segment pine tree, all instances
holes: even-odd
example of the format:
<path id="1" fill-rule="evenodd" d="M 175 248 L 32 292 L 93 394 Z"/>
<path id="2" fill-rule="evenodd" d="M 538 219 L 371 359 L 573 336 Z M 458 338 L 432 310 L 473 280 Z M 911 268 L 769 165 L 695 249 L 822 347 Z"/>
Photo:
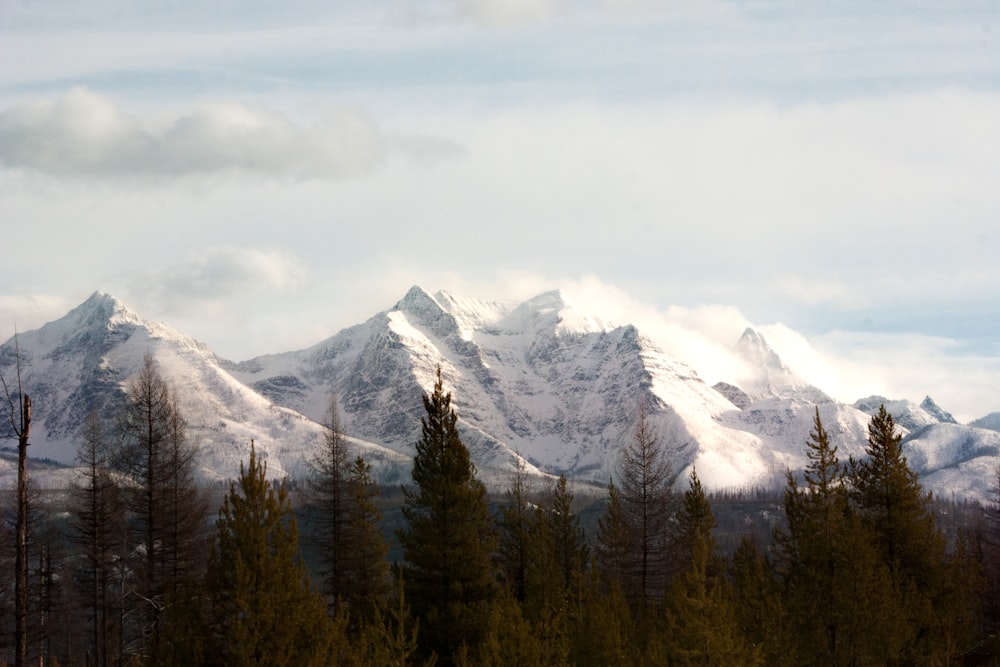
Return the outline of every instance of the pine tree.
<path id="1" fill-rule="evenodd" d="M 775 533 L 784 577 L 787 610 L 795 643 L 794 661 L 798 664 L 843 665 L 890 662 L 901 647 L 888 630 L 893 620 L 887 572 L 878 560 L 871 537 L 849 505 L 844 470 L 821 422 L 818 407 L 807 447 L 808 464 L 805 473 L 806 488 L 800 488 L 793 475 L 789 472 L 784 502 L 788 529 Z"/>
<path id="2" fill-rule="evenodd" d="M 674 547 L 675 561 L 684 564 L 691 563 L 694 557 L 693 553 L 697 543 L 700 539 L 705 542 L 709 552 L 710 561 L 706 566 L 709 575 L 714 576 L 719 573 L 720 565 L 716 550 L 716 545 L 712 532 L 716 526 L 712 509 L 696 471 L 693 468 L 689 480 L 689 487 L 683 494 L 680 510 L 677 517 L 677 527 L 672 539 Z"/>
<path id="3" fill-rule="evenodd" d="M 405 557 L 404 572 L 408 598 L 420 623 L 420 646 L 424 657 L 436 652 L 443 664 L 448 664 L 464 645 L 473 653 L 485 637 L 491 606 L 498 592 L 490 560 L 495 551 L 496 534 L 486 501 L 485 487 L 476 479 L 474 467 L 457 431 L 457 415 L 451 407 L 451 393 L 445 394 L 439 367 L 432 395 L 422 397 L 426 414 L 422 421 L 422 436 L 416 445 L 412 476 L 416 488 L 406 489 L 403 513 L 409 525 L 398 533 Z"/>
<path id="4" fill-rule="evenodd" d="M 773 569 L 750 538 L 743 538 L 732 556 L 731 578 L 733 583 L 736 619 L 743 635 L 751 646 L 759 647 L 765 664 L 774 667 L 794 667 L 793 657 L 787 649 L 786 624 L 785 613 L 781 597 L 781 590 Z"/>
<path id="5" fill-rule="evenodd" d="M 418 624 L 412 617 L 405 596 L 405 587 L 401 571 L 394 567 L 393 574 L 395 581 L 394 589 L 387 605 L 375 608 L 373 618 L 362 625 L 361 638 L 364 662 L 370 666 L 399 667 L 408 667 L 414 663 L 413 658 L 418 646 Z M 434 660 L 425 663 L 426 667 L 432 667 Z"/>
<path id="6" fill-rule="evenodd" d="M 316 545 L 320 548 L 323 579 L 321 589 L 329 598 L 335 616 L 345 605 L 354 628 L 362 621 L 371 619 L 375 606 L 381 602 L 390 587 L 386 560 L 388 547 L 378 527 L 382 516 L 372 501 L 378 490 L 371 477 L 370 467 L 360 456 L 351 459 L 346 439 L 341 429 L 341 422 L 335 397 L 331 397 L 328 420 L 325 426 L 323 446 L 311 462 L 309 508 L 314 521 L 318 524 Z"/>
<path id="7" fill-rule="evenodd" d="M 522 605 L 526 600 L 528 595 L 528 572 L 530 565 L 531 535 L 534 518 L 534 511 L 528 499 L 528 489 L 524 459 L 517 457 L 515 467 L 507 494 L 507 503 L 500 510 L 498 549 L 499 562 L 503 579 L 511 595 Z"/>
<path id="8" fill-rule="evenodd" d="M 349 576 L 349 585 L 344 591 L 344 598 L 347 603 L 349 614 L 360 622 L 371 619 L 376 608 L 383 603 L 390 589 L 390 579 L 387 563 L 388 545 L 380 529 L 381 513 L 372 501 L 377 493 L 377 487 L 371 475 L 371 466 L 359 455 L 348 470 L 347 489 L 349 501 L 347 531 L 344 542 L 349 557 L 345 560 L 344 570 Z"/>
<path id="9" fill-rule="evenodd" d="M 210 555 L 205 589 L 210 597 L 207 657 L 209 664 L 288 666 L 335 664 L 338 649 L 343 649 L 343 616 L 336 626 L 327 616 L 326 605 L 321 595 L 311 588 L 308 572 L 299 554 L 298 531 L 284 482 L 276 488 L 266 479 L 266 464 L 260 465 L 252 445 L 248 466 L 241 465 L 239 481 L 232 484 L 219 512 L 216 539 Z"/>
<path id="10" fill-rule="evenodd" d="M 629 606 L 617 582 L 613 581 L 609 583 L 598 576 L 596 572 L 590 572 L 584 579 L 581 597 L 581 616 L 575 628 L 571 653 L 572 665 L 626 665 L 637 664 L 632 648 L 633 642 L 633 620 Z"/>
<path id="11" fill-rule="evenodd" d="M 607 584 L 622 588 L 628 565 L 628 558 L 631 551 L 631 533 L 622 504 L 620 492 L 612 480 L 608 487 L 608 500 L 605 510 L 599 519 L 595 547 L 595 562 L 598 570 Z"/>
<path id="12" fill-rule="evenodd" d="M 712 509 L 696 472 L 692 471 L 678 518 L 678 555 L 686 565 L 673 583 L 667 610 L 667 651 L 671 665 L 763 665 L 760 649 L 751 645 L 740 627 L 734 597 L 728 580 L 722 575 L 712 531 L 715 525 Z"/>
<path id="13" fill-rule="evenodd" d="M 534 509 L 528 529 L 527 570 L 526 574 L 528 594 L 522 605 L 523 617 L 531 623 L 534 635 L 540 640 L 546 664 L 559 664 L 568 659 L 568 640 L 581 615 L 579 601 L 584 574 L 589 557 L 587 542 L 577 516 L 572 510 L 573 495 L 569 490 L 565 476 L 561 476 L 553 485 L 547 496 Z"/>
<path id="14" fill-rule="evenodd" d="M 640 616 L 653 604 L 660 601 L 667 589 L 670 566 L 669 524 L 674 502 L 671 486 L 673 474 L 665 456 L 659 435 L 649 420 L 646 405 L 640 404 L 633 439 L 622 449 L 620 494 L 622 511 L 628 525 L 630 536 L 628 543 L 630 548 L 621 588 L 630 603 Z"/>
<path id="15" fill-rule="evenodd" d="M 578 592 L 585 566 L 589 559 L 589 548 L 583 531 L 579 524 L 579 519 L 572 510 L 573 494 L 569 491 L 565 476 L 561 475 L 554 485 L 549 505 L 543 515 L 546 520 L 546 527 L 550 534 L 556 571 L 564 599 L 568 600 L 574 598 Z"/>
<path id="16" fill-rule="evenodd" d="M 902 450 L 902 434 L 896 430 L 894 421 L 883 405 L 870 421 L 866 459 L 850 460 L 850 476 L 852 499 L 876 534 L 880 552 L 892 572 L 905 577 L 919 577 L 926 586 L 928 576 L 938 575 L 944 551 L 944 537 L 936 530 L 928 496 L 923 493 L 915 472 L 909 468 Z"/>
<path id="17" fill-rule="evenodd" d="M 874 535 L 879 555 L 889 570 L 898 608 L 903 612 L 894 629 L 905 648 L 900 664 L 913 664 L 930 659 L 942 644 L 944 628 L 940 615 L 944 611 L 945 594 L 948 578 L 944 537 L 935 525 L 929 498 L 922 490 L 915 472 L 909 468 L 902 447 L 902 435 L 897 431 L 893 418 L 882 405 L 869 424 L 865 459 L 849 461 L 851 496 L 865 524 Z"/>
<path id="18" fill-rule="evenodd" d="M 699 665 L 725 667 L 736 665 L 747 667 L 764 664 L 760 648 L 751 645 L 741 629 L 731 588 L 726 578 L 709 576 L 708 569 L 713 559 L 709 541 L 704 533 L 697 533 L 691 546 L 691 562 L 688 570 L 680 574 L 673 584 L 667 615 L 666 645 L 669 665 L 688 666 Z"/>

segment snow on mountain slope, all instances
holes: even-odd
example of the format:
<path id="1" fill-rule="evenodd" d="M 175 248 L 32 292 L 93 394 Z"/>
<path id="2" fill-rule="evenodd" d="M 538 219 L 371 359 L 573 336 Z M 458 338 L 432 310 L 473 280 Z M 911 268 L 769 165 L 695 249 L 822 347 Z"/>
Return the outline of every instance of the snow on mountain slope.
<path id="1" fill-rule="evenodd" d="M 995 479 L 1000 451 L 1000 433 L 984 429 L 966 427 L 952 423 L 936 423 L 922 428 L 903 439 L 903 446 L 909 465 L 920 472 L 920 481 L 924 488 L 942 497 L 974 498 L 984 501 L 992 501 L 995 496 Z"/>
<path id="2" fill-rule="evenodd" d="M 304 474 L 304 460 L 320 440 L 320 426 L 291 410 L 277 406 L 233 378 L 206 346 L 163 325 L 142 319 L 108 294 L 96 293 L 63 318 L 18 336 L 23 386 L 32 398 L 34 414 L 30 453 L 33 458 L 46 458 L 64 464 L 73 464 L 80 441 L 79 433 L 91 408 L 110 419 L 122 403 L 129 380 L 138 371 L 147 352 L 153 355 L 160 372 L 176 391 L 191 439 L 200 446 L 199 465 L 203 477 L 228 479 L 238 473 L 240 461 L 248 458 L 250 439 L 255 440 L 259 454 L 268 462 L 269 474 L 276 476 Z M 0 347 L 0 370 L 6 379 L 13 375 L 16 359 L 13 340 Z M 375 449 L 377 459 L 387 464 L 399 457 Z"/>
<path id="3" fill-rule="evenodd" d="M 762 335 L 753 329 L 748 327 L 737 342 L 737 350 L 755 372 L 755 377 L 742 388 L 753 400 L 776 398 L 801 399 L 817 404 L 833 402 L 829 396 L 800 377 L 782 361 L 778 354 L 770 347 Z"/>
<path id="4" fill-rule="evenodd" d="M 767 444 L 765 449 L 771 454 L 771 480 L 780 484 L 786 470 L 803 469 L 807 464 L 806 445 L 814 428 L 814 421 L 817 408 L 824 428 L 833 444 L 838 447 L 838 455 L 843 463 L 851 456 L 858 457 L 863 455 L 867 434 L 868 415 L 848 406 L 833 402 L 825 402 L 818 405 L 801 399 L 773 398 L 754 402 L 744 410 L 731 412 L 722 416 L 722 423 L 754 434 Z"/>
<path id="5" fill-rule="evenodd" d="M 394 306 L 307 349 L 234 363 L 217 358 L 208 348 L 164 325 L 145 321 L 108 295 L 96 294 L 61 319 L 19 337 L 24 382 L 36 408 L 30 456 L 72 463 L 86 413 L 92 405 L 110 415 L 124 398 L 123 389 L 149 351 L 178 393 L 192 440 L 199 443 L 204 476 L 212 478 L 235 476 L 253 438 L 274 476 L 301 476 L 321 433 L 331 396 L 336 396 L 344 428 L 384 481 L 401 479 L 420 433 L 423 393 L 431 391 L 439 366 L 446 389 L 452 391 L 463 437 L 483 480 L 495 487 L 504 487 L 517 456 L 524 459 L 533 475 L 559 474 L 604 485 L 617 468 L 621 446 L 631 438 L 639 404 L 646 406 L 650 421 L 660 434 L 680 485 L 693 466 L 711 489 L 781 484 L 786 470 L 805 466 L 805 448 L 817 407 L 842 460 L 863 455 L 869 416 L 884 402 L 903 428 L 913 465 L 926 488 L 940 495 L 954 492 L 986 499 L 991 493 L 999 432 L 960 426 L 928 397 L 921 404 L 870 397 L 850 406 L 837 403 L 786 366 L 760 335 L 748 328 L 738 344 L 759 372 L 757 381 L 742 388 L 722 383 L 709 388 L 692 368 L 668 355 L 634 326 L 582 315 L 556 290 L 518 304 L 477 300 L 413 288 Z M 0 346 L 0 371 L 13 378 L 13 342 Z"/>
<path id="6" fill-rule="evenodd" d="M 985 429 L 1000 432 L 1000 412 L 994 412 L 969 423 L 969 426 L 977 428 Z"/>
<path id="7" fill-rule="evenodd" d="M 696 464 L 704 481 L 711 486 L 740 485 L 764 475 L 771 463 L 758 437 L 720 424 L 715 418 L 735 407 L 703 382 L 692 369 L 669 358 L 631 325 L 618 326 L 576 313 L 558 291 L 545 293 L 518 305 L 463 300 L 446 293 L 431 295 L 416 286 L 393 308 L 308 350 L 253 360 L 235 368 L 235 374 L 271 399 L 318 420 L 332 390 L 336 393 L 349 431 L 409 454 L 418 437 L 422 406 L 419 394 L 430 391 L 439 364 L 447 390 L 451 390 L 466 442 L 480 470 L 507 470 L 518 453 L 537 469 L 605 483 L 616 468 L 619 448 L 630 436 L 640 400 L 656 405 L 650 417 L 662 433 L 678 473 Z"/>
<path id="8" fill-rule="evenodd" d="M 934 424 L 945 423 L 956 423 L 951 415 L 940 408 L 928 395 L 920 405 L 908 400 L 890 400 L 884 397 L 874 395 L 857 401 L 853 404 L 855 408 L 869 415 L 874 415 L 878 413 L 880 406 L 884 405 L 888 413 L 892 416 L 895 423 L 906 434 L 913 432 Z"/>

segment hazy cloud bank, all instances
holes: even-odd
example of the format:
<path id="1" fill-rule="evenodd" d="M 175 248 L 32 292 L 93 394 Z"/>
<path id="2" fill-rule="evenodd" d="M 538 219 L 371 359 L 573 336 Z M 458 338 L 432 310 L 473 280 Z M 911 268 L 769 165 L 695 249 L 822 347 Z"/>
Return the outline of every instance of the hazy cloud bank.
<path id="1" fill-rule="evenodd" d="M 137 117 L 123 112 L 110 98 L 83 88 L 76 88 L 56 100 L 12 105 L 0 111 L 0 164 L 10 168 L 26 168 L 56 176 L 75 177 L 163 178 L 224 173 L 251 173 L 278 179 L 340 179 L 367 175 L 384 159 L 385 145 L 380 130 L 368 117 L 352 109 L 331 109 L 315 124 L 303 126 L 281 115 L 255 110 L 236 104 L 211 104 L 183 114 L 154 119 Z"/>

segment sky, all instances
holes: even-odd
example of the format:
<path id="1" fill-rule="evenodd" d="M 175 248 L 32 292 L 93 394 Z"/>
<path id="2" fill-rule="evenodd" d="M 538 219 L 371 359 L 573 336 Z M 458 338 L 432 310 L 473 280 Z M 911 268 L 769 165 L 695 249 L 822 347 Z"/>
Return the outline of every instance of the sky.
<path id="1" fill-rule="evenodd" d="M 490 299 L 521 299 L 559 287 L 576 307 L 619 322 L 632 321 L 711 382 L 727 379 L 727 350 L 747 325 L 758 327 L 791 367 L 841 401 L 876 394 L 919 401 L 928 394 L 962 421 L 1000 410 L 1000 122 L 1000 8 L 986 0 L 835 2 L 684 0 L 374 0 L 367 2 L 227 0 L 23 0 L 0 6 L 0 339 L 57 318 L 98 290 L 112 293 L 144 317 L 166 322 L 233 360 L 306 347 L 394 305 L 411 285 Z"/>

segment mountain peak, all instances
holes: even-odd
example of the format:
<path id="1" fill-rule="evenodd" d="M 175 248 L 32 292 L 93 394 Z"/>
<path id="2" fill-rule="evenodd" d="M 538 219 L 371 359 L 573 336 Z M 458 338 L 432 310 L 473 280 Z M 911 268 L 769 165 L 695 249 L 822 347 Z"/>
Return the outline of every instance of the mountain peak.
<path id="1" fill-rule="evenodd" d="M 777 354 L 768 344 L 762 334 L 750 327 L 746 327 L 738 342 L 738 348 L 745 358 L 756 366 L 771 371 L 779 371 L 783 373 L 790 373 L 790 369 L 785 365 Z"/>
<path id="2" fill-rule="evenodd" d="M 435 311 L 439 312 L 443 311 L 442 307 L 432 295 L 418 285 L 414 285 L 409 289 L 404 297 L 392 309 L 410 313 L 419 314 L 425 313 L 428 311 Z"/>
<path id="3" fill-rule="evenodd" d="M 819 389 L 811 385 L 800 377 L 782 361 L 778 355 L 770 346 L 762 335 L 751 327 L 746 327 L 737 344 L 737 348 L 742 357 L 749 363 L 756 376 L 744 388 L 749 396 L 755 400 L 772 397 L 790 398 L 795 397 L 818 405 L 833 402 L 831 398 Z"/>
<path id="4" fill-rule="evenodd" d="M 105 318 L 110 321 L 114 320 L 136 322 L 140 320 L 139 316 L 129 309 L 125 304 L 110 293 L 95 290 L 87 299 L 70 313 L 86 314 L 95 317 Z"/>
<path id="5" fill-rule="evenodd" d="M 953 416 L 948 412 L 943 410 L 928 394 L 920 404 L 920 407 L 937 419 L 942 423 L 947 423 L 956 424 L 957 422 Z"/>
<path id="6" fill-rule="evenodd" d="M 558 311 L 568 307 L 566 300 L 563 293 L 560 289 L 554 289 L 540 294 L 524 302 L 534 310 L 538 312 Z"/>
<path id="7" fill-rule="evenodd" d="M 63 318 L 46 324 L 40 330 L 47 336 L 73 337 L 75 333 L 83 330 L 108 329 L 124 324 L 140 324 L 144 321 L 114 296 L 106 292 L 94 291 L 87 299 L 67 313 Z"/>

